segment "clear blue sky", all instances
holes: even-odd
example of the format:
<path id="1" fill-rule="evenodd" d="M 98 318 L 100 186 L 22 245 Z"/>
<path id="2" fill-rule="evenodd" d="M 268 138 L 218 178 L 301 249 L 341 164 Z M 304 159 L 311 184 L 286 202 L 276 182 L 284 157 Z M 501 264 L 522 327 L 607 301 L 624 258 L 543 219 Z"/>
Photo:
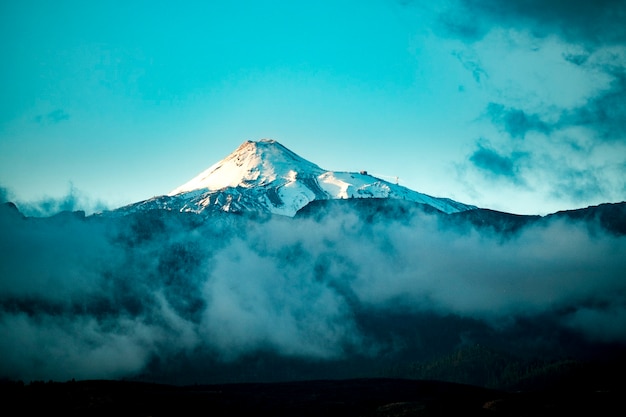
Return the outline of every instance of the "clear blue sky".
<path id="1" fill-rule="evenodd" d="M 579 0 L 451 0 L 436 2 L 422 0 L 316 1 L 163 2 L 155 1 L 68 1 L 6 0 L 0 6 L 0 197 L 25 204 L 72 197 L 72 208 L 115 207 L 166 193 L 232 152 L 242 141 L 272 138 L 328 170 L 366 170 L 379 175 L 400 178 L 400 183 L 421 192 L 509 212 L 542 213 L 626 199 L 626 1 L 618 0 L 583 1 Z"/>

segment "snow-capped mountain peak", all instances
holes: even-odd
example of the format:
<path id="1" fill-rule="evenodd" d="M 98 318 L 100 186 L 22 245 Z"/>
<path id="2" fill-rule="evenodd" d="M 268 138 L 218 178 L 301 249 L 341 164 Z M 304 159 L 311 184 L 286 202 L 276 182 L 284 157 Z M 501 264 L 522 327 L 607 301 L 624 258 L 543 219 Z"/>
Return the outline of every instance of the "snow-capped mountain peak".
<path id="1" fill-rule="evenodd" d="M 215 209 L 231 212 L 259 212 L 293 216 L 302 208 L 314 200 L 322 200 L 352 198 L 386 198 L 406 200 L 428 205 L 447 213 L 469 210 L 475 207 L 444 198 L 432 197 L 369 175 L 363 171 L 359 173 L 349 172 L 328 171 L 301 157 L 274 140 L 265 139 L 258 141 L 246 141 L 227 157 L 216 163 L 186 183 L 171 191 L 168 195 L 155 198 L 129 206 L 125 210 L 156 208 L 200 213 L 208 209 Z"/>
<path id="2" fill-rule="evenodd" d="M 302 158 L 273 139 L 264 139 L 257 142 L 253 141 L 246 141 L 227 157 L 213 165 L 186 183 L 170 192 L 168 195 L 172 196 L 201 189 L 215 191 L 230 187 L 245 187 L 264 186 L 281 179 L 293 181 L 296 175 L 318 175 L 324 172 L 320 167 Z"/>

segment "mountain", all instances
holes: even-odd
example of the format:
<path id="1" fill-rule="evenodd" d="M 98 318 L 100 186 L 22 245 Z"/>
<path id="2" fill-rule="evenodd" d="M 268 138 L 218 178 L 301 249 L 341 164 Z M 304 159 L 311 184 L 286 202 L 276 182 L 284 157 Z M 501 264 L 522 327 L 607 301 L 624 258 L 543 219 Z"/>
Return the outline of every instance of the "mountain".
<path id="1" fill-rule="evenodd" d="M 356 172 L 328 171 L 301 157 L 274 140 L 266 139 L 258 141 L 246 141 L 227 157 L 216 163 L 186 183 L 167 194 L 121 208 L 123 213 L 156 208 L 200 213 L 213 209 L 229 212 L 249 212 L 277 214 L 292 217 L 301 209 L 313 201 L 323 200 L 359 198 L 386 198 L 404 200 L 426 205 L 445 213 L 454 213 L 477 208 L 449 199 L 429 196 L 369 175 L 366 171 Z"/>
<path id="2" fill-rule="evenodd" d="M 622 387 L 626 348 L 626 201 L 538 216 L 516 215 L 431 197 L 362 173 L 328 172 L 271 140 L 243 143 L 236 151 L 169 194 L 89 217 L 82 212 L 63 212 L 50 217 L 25 217 L 13 203 L 0 204 L 0 325 L 0 371 L 0 380 L 132 379 L 176 384 L 313 380 L 385 377 L 440 379 L 496 387 L 530 387 L 584 381 L 592 393 Z M 268 213 L 236 216 L 232 213 Z"/>

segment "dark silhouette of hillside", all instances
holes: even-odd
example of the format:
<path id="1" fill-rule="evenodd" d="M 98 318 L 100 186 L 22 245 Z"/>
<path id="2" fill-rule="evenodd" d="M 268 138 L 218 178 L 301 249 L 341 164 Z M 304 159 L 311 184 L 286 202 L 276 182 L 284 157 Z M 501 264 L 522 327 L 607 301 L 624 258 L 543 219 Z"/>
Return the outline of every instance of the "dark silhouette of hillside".
<path id="1" fill-rule="evenodd" d="M 626 371 L 626 352 L 616 353 L 607 358 L 584 361 L 580 359 L 566 358 L 545 359 L 537 358 L 524 358 L 480 345 L 473 345 L 429 361 L 411 362 L 396 365 L 383 371 L 383 376 L 415 379 L 438 380 L 472 385 L 509 391 L 540 391 L 553 390 L 568 391 L 585 390 L 589 391 L 626 390 L 626 382 L 622 377 Z"/>
<path id="2" fill-rule="evenodd" d="M 569 414 L 584 415 L 617 415 L 625 410 L 622 391 L 576 391 L 554 390 L 515 393 L 492 390 L 466 385 L 434 381 L 398 379 L 353 379 L 349 380 L 326 380 L 272 383 L 177 386 L 125 381 L 105 381 L 33 382 L 27 385 L 13 381 L 0 384 L 3 415 L 10 416 L 53 415 L 58 414 L 70 416 L 170 416 L 193 415 L 228 416 L 264 415 L 281 416 L 333 416 L 352 417 L 439 416 L 459 415 L 468 416 L 557 416 Z"/>

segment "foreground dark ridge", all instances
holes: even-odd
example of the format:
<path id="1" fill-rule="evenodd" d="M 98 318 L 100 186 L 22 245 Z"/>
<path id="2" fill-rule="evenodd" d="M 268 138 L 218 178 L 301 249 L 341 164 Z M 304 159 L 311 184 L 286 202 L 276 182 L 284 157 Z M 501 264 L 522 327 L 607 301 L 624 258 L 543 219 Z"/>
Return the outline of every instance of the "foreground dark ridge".
<path id="1" fill-rule="evenodd" d="M 528 226 L 535 224 L 546 224 L 551 221 L 564 220 L 575 222 L 585 223 L 592 228 L 598 225 L 605 230 L 616 235 L 626 235 L 626 202 L 612 203 L 605 203 L 595 206 L 578 209 L 560 211 L 543 216 L 537 215 L 520 215 L 483 208 L 477 208 L 449 214 L 443 213 L 430 206 L 409 201 L 373 198 L 365 199 L 328 200 L 313 201 L 297 212 L 296 217 L 309 217 L 321 219 L 334 209 L 357 209 L 364 221 L 410 218 L 411 214 L 416 211 L 437 215 L 451 226 L 463 227 L 472 226 L 482 230 L 489 229 L 495 232 L 503 234 L 519 231 Z"/>
<path id="2" fill-rule="evenodd" d="M 600 415 L 625 409 L 620 392 L 581 392 L 549 391 L 529 393 L 511 393 L 446 382 L 396 379 L 355 379 L 351 380 L 328 380 L 256 384 L 237 384 L 176 386 L 124 381 L 86 381 L 59 383 L 49 382 L 32 383 L 26 386 L 18 383 L 1 384 L 3 407 L 13 415 L 31 415 L 54 414 L 90 416 L 111 415 L 145 416 L 193 415 L 230 416 L 261 415 L 284 416 L 378 416 L 435 416 L 450 415 L 481 416 L 562 415 L 576 412 L 577 415 Z"/>

